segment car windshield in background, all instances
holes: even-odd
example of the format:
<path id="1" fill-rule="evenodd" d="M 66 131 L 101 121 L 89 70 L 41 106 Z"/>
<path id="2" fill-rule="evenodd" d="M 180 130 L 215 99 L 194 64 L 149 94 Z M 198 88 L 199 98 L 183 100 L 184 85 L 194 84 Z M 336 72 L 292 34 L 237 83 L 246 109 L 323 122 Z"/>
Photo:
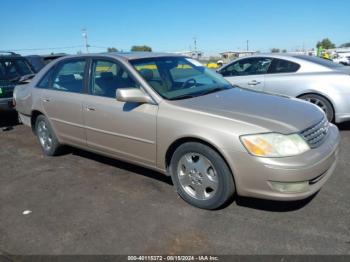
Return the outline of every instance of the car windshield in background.
<path id="1" fill-rule="evenodd" d="M 171 100 L 184 99 L 204 95 L 210 93 L 232 88 L 231 84 L 225 80 L 219 75 L 211 70 L 206 68 L 197 61 L 189 58 L 181 57 L 160 57 L 156 58 L 150 58 L 131 60 L 130 62 L 140 74 L 156 92 L 164 98 Z"/>
<path id="2" fill-rule="evenodd" d="M 341 64 L 335 63 L 332 61 L 325 59 L 317 57 L 311 56 L 302 55 L 293 56 L 296 58 L 302 59 L 307 61 L 315 63 L 320 65 L 323 66 L 330 68 L 336 68 L 343 67 L 343 65 Z"/>
<path id="3" fill-rule="evenodd" d="M 15 81 L 19 79 L 22 76 L 34 73 L 30 66 L 29 65 L 26 60 L 22 59 L 1 59 L 0 62 L 0 80 Z"/>

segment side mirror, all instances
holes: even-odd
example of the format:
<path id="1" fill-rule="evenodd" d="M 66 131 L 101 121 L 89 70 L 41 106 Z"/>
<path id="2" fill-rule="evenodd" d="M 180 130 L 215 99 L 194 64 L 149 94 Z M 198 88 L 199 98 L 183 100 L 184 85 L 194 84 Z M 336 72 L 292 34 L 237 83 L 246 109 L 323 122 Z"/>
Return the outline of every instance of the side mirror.
<path id="1" fill-rule="evenodd" d="M 28 74 L 23 76 L 19 79 L 18 84 L 20 85 L 27 84 L 31 82 L 32 78 L 34 78 L 35 74 Z"/>
<path id="2" fill-rule="evenodd" d="M 154 102 L 151 98 L 140 89 L 138 88 L 121 88 L 116 90 L 116 97 L 117 101 L 124 102 L 144 103 L 148 103 L 153 104 Z"/>

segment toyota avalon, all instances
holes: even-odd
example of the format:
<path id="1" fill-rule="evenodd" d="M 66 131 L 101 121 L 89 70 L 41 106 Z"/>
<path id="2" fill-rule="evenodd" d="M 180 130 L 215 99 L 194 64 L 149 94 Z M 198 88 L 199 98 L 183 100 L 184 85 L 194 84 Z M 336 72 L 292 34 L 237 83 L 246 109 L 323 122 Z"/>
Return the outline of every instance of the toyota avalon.
<path id="1" fill-rule="evenodd" d="M 67 56 L 56 60 L 45 67 L 26 85 L 16 86 L 14 94 L 15 103 L 23 123 L 32 128 L 45 155 L 52 156 L 59 154 L 63 145 L 73 146 L 153 169 L 171 177 L 178 194 L 186 201 L 194 206 L 206 209 L 217 209 L 229 201 L 235 195 L 277 200 L 296 200 L 306 198 L 318 192 L 335 170 L 340 135 L 336 126 L 328 122 L 324 112 L 315 105 L 297 99 L 265 94 L 235 87 L 218 74 L 204 67 L 195 60 L 179 55 L 148 53 L 110 53 Z"/>

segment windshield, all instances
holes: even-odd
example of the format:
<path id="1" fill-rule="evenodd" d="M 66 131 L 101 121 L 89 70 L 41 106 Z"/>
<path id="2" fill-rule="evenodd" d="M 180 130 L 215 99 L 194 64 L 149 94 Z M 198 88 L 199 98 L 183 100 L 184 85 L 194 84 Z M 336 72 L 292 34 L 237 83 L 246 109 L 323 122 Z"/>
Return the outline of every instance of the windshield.
<path id="1" fill-rule="evenodd" d="M 164 98 L 171 100 L 190 98 L 226 89 L 232 88 L 231 84 L 224 79 L 218 74 L 202 65 L 197 61 L 189 58 L 181 57 L 157 57 L 153 58 L 140 59 L 129 61 L 133 66 L 155 91 Z"/>
<path id="2" fill-rule="evenodd" d="M 34 73 L 30 66 L 29 65 L 26 60 L 22 59 L 1 59 L 0 62 L 0 80 L 14 81 L 19 80 L 20 77 L 25 75 L 32 74 Z"/>

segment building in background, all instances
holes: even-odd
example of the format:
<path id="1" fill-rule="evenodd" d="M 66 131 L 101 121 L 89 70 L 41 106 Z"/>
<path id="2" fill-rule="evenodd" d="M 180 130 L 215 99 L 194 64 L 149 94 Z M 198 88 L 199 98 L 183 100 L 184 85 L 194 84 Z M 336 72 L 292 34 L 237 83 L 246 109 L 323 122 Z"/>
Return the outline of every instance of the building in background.
<path id="1" fill-rule="evenodd" d="M 181 51 L 177 52 L 173 52 L 174 54 L 178 54 L 190 57 L 196 59 L 201 59 L 203 56 L 203 52 L 201 51 Z"/>
<path id="2" fill-rule="evenodd" d="M 258 52 L 256 51 L 226 51 L 219 54 L 221 55 L 222 60 L 226 62 L 233 59 L 242 57 L 256 54 Z"/>

